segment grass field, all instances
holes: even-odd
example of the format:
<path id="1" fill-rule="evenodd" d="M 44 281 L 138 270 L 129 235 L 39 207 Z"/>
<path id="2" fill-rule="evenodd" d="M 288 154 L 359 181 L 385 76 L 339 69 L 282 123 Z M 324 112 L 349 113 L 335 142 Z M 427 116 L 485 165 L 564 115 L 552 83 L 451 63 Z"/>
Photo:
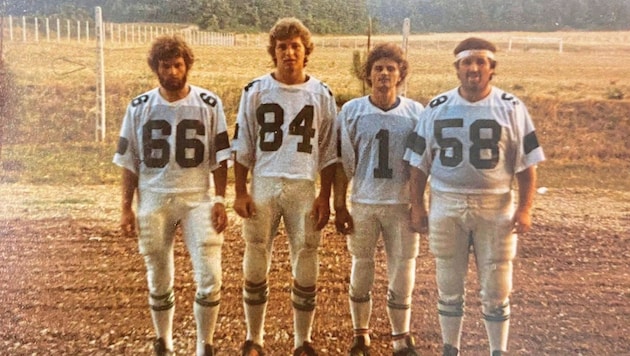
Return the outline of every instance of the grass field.
<path id="1" fill-rule="evenodd" d="M 593 186 L 629 190 L 630 144 L 626 142 L 630 133 L 630 32 L 567 32 L 543 34 L 512 33 L 440 34 L 415 35 L 410 38 L 408 58 L 412 67 L 405 94 L 425 104 L 431 97 L 458 84 L 452 66 L 452 49 L 457 41 L 471 35 L 486 37 L 496 42 L 500 49 L 494 84 L 520 97 L 530 109 L 548 160 L 541 168 L 541 184 L 549 186 Z M 10 125 L 5 134 L 0 181 L 43 184 L 106 184 L 118 182 L 118 170 L 110 163 L 120 124 L 127 103 L 138 94 L 155 86 L 156 82 L 145 61 L 148 44 L 133 47 L 107 46 L 105 53 L 106 72 L 107 138 L 104 143 L 94 143 L 96 52 L 93 45 L 72 43 L 9 43 L 5 47 L 6 61 L 15 75 L 21 99 L 17 125 Z M 214 90 L 222 98 L 232 130 L 241 89 L 249 81 L 273 68 L 264 46 L 265 39 L 262 35 L 256 40 L 249 36 L 248 42 L 260 45 L 228 47 L 195 47 L 196 62 L 190 76 L 190 82 Z M 328 83 L 340 102 L 362 95 L 362 85 L 352 74 L 352 52 L 365 50 L 366 37 L 315 37 L 316 49 L 309 61 L 308 72 Z M 510 37 L 563 37 L 563 52 L 559 53 L 557 44 L 514 42 L 512 50 L 508 51 Z M 402 41 L 400 36 L 375 36 L 371 42 Z M 244 43 L 243 39 L 237 37 L 237 43 Z"/>

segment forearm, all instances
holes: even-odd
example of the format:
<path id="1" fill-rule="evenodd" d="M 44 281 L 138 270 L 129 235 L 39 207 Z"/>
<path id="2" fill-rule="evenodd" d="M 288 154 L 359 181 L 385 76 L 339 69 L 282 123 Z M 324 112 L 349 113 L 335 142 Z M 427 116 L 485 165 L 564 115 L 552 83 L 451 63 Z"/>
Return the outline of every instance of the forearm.
<path id="1" fill-rule="evenodd" d="M 415 167 L 410 167 L 410 196 L 412 205 L 424 207 L 424 194 L 428 177 L 423 171 Z"/>
<path id="2" fill-rule="evenodd" d="M 215 196 L 220 196 L 224 197 L 226 192 L 227 180 L 227 161 L 222 161 L 219 166 L 219 167 L 215 169 L 212 173 L 213 173 L 213 178 L 215 189 Z"/>
<path id="3" fill-rule="evenodd" d="M 346 207 L 346 198 L 348 183 L 348 179 L 343 169 L 343 165 L 337 162 L 335 170 L 335 174 L 333 182 L 334 194 L 334 205 L 335 210 L 342 209 Z"/>
<path id="4" fill-rule="evenodd" d="M 320 190 L 319 197 L 325 199 L 329 199 L 331 194 L 332 186 L 334 178 L 335 180 L 336 168 L 337 164 L 332 164 L 327 166 L 320 171 Z"/>
<path id="5" fill-rule="evenodd" d="M 249 169 L 243 165 L 235 161 L 234 165 L 235 187 L 235 193 L 237 197 L 248 193 L 247 188 L 247 178 Z"/>
<path id="6" fill-rule="evenodd" d="M 529 212 L 533 206 L 533 202 L 535 194 L 535 190 L 537 178 L 536 167 L 530 167 L 516 174 L 516 176 L 518 187 L 518 192 L 519 200 L 517 206 L 518 210 Z"/>
<path id="7" fill-rule="evenodd" d="M 127 169 L 123 168 L 122 171 L 122 210 L 127 211 L 132 210 L 133 198 L 138 186 L 138 176 L 132 172 Z"/>

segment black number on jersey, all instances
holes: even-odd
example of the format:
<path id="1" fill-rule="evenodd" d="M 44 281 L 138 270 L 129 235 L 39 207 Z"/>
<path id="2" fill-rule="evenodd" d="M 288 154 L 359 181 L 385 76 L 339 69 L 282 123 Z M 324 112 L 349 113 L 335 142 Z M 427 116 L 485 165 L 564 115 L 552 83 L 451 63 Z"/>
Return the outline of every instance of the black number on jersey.
<path id="1" fill-rule="evenodd" d="M 434 108 L 446 102 L 448 98 L 446 98 L 448 97 L 444 95 L 432 100 L 429 105 L 432 108 Z"/>
<path id="2" fill-rule="evenodd" d="M 262 151 L 275 151 L 279 149 L 283 141 L 282 125 L 284 124 L 284 111 L 281 106 L 275 103 L 267 103 L 259 106 L 256 112 L 257 121 L 260 127 L 259 134 L 259 146 Z M 297 152 L 312 153 L 312 148 L 311 140 L 315 135 L 315 129 L 313 129 L 314 109 L 312 105 L 306 105 L 296 116 L 289 125 L 289 134 L 294 135 L 302 136 L 302 140 L 297 146 Z"/>
<path id="3" fill-rule="evenodd" d="M 194 138 L 187 138 L 187 132 L 193 129 L 196 135 L 205 135 L 205 127 L 200 121 L 192 120 L 183 120 L 177 125 L 176 132 L 176 137 L 175 160 L 181 167 L 186 168 L 195 167 L 202 163 L 204 157 L 205 147 L 201 140 Z M 157 130 L 163 136 L 170 136 L 172 132 L 172 127 L 166 120 L 153 120 L 146 123 L 143 127 L 143 153 L 145 165 L 150 168 L 163 168 L 168 164 L 170 157 L 171 146 L 166 138 L 153 138 L 153 132 Z M 187 157 L 188 152 L 193 152 L 192 157 Z"/>
<path id="4" fill-rule="evenodd" d="M 132 107 L 135 107 L 142 104 L 147 102 L 149 97 L 148 95 L 143 95 L 133 99 L 132 104 L 131 102 Z"/>
<path id="5" fill-rule="evenodd" d="M 393 170 L 389 166 L 389 130 L 381 129 L 375 136 L 379 142 L 378 163 L 378 167 L 374 169 L 374 178 L 384 178 L 391 179 L 393 176 Z"/>
<path id="6" fill-rule="evenodd" d="M 201 93 L 200 96 L 201 99 L 207 104 L 212 107 L 215 107 L 217 103 L 217 99 L 214 97 L 206 93 Z"/>
<path id="7" fill-rule="evenodd" d="M 498 164 L 499 158 L 499 148 L 498 144 L 501 137 L 502 128 L 495 120 L 477 120 L 470 125 L 470 139 L 472 143 L 469 154 L 470 163 L 477 169 L 492 169 Z M 463 128 L 463 119 L 445 119 L 435 121 L 434 134 L 440 147 L 440 160 L 443 166 L 450 167 L 454 167 L 460 164 L 463 160 L 463 145 L 461 141 L 453 137 L 444 137 L 443 130 L 447 128 Z M 481 152 L 490 152 L 490 157 L 485 159 L 481 157 Z"/>

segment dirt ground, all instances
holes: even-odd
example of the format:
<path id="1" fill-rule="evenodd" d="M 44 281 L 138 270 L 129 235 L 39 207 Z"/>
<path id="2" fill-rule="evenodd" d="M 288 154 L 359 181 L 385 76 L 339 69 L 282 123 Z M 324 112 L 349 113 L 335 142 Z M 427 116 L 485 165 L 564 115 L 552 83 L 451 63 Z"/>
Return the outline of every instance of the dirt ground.
<path id="1" fill-rule="evenodd" d="M 138 253 L 135 240 L 122 237 L 117 230 L 119 195 L 117 186 L 48 187 L 44 186 L 0 185 L 0 355 L 150 355 L 153 333 L 148 310 L 144 265 Z M 583 189 L 551 189 L 537 196 L 533 231 L 521 237 L 515 267 L 510 346 L 510 355 L 630 355 L 630 192 Z M 321 355 L 344 355 L 350 343 L 352 330 L 347 301 L 350 260 L 342 237 L 334 233 L 332 223 L 325 229 L 322 246 L 318 306 L 314 332 L 314 342 Z M 222 355 L 237 355 L 245 334 L 241 297 L 243 243 L 240 237 L 240 220 L 231 212 L 231 223 L 226 232 L 223 258 L 224 282 L 222 305 L 216 333 L 216 345 Z M 270 278 L 271 289 L 267 323 L 266 349 L 269 355 L 288 355 L 292 345 L 292 322 L 289 295 L 290 280 L 286 239 L 279 237 Z M 433 261 L 424 238 L 417 266 L 417 281 L 414 296 L 412 330 L 422 355 L 439 355 L 441 348 L 437 318 Z M 192 309 L 194 290 L 187 253 L 179 239 L 177 246 L 175 345 L 178 355 L 194 355 L 195 331 Z M 488 355 L 488 348 L 478 300 L 474 269 L 471 264 L 462 349 L 462 355 Z M 385 309 L 384 253 L 380 250 L 372 326 L 374 355 L 391 355 L 388 320 Z"/>

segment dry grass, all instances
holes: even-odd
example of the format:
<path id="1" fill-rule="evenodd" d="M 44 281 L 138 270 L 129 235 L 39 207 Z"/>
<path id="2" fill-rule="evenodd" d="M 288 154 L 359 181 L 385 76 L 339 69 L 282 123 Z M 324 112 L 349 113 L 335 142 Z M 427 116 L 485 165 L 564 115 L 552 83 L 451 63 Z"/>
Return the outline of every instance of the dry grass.
<path id="1" fill-rule="evenodd" d="M 425 103 L 433 96 L 458 84 L 452 68 L 452 49 L 457 41 L 471 35 L 480 36 L 495 41 L 500 49 L 495 84 L 522 98 L 529 107 L 540 133 L 540 138 L 550 160 L 546 165 L 559 171 L 569 169 L 577 176 L 584 167 L 600 167 L 613 170 L 620 165 L 627 170 L 630 159 L 630 146 L 626 141 L 630 134 L 629 112 L 630 80 L 630 32 L 567 32 L 546 34 L 508 33 L 450 34 L 423 34 L 410 37 L 408 58 L 412 66 L 406 95 Z M 19 161 L 25 157 L 23 146 L 77 142 L 88 143 L 94 139 L 96 51 L 87 45 L 67 43 L 43 43 L 37 44 L 7 43 L 5 55 L 22 89 L 22 112 L 20 129 L 9 133 L 8 143 L 21 145 L 8 148 L 8 160 Z M 194 47 L 197 59 L 190 78 L 191 82 L 215 91 L 223 100 L 229 122 L 234 121 L 241 89 L 253 78 L 271 70 L 272 64 L 264 46 L 265 36 L 250 36 L 247 41 L 251 46 L 223 47 Z M 112 153 L 126 104 L 136 95 L 155 86 L 156 82 L 145 61 L 147 44 L 133 47 L 110 46 L 105 51 L 108 131 L 106 146 Z M 365 49 L 365 37 L 315 37 L 316 49 L 309 61 L 308 72 L 327 82 L 338 98 L 345 99 L 361 95 L 361 84 L 352 74 L 353 51 Z M 559 37 L 564 38 L 564 53 L 559 53 L 553 45 L 529 44 L 515 44 L 512 51 L 507 51 L 508 40 L 514 36 Z M 374 36 L 371 43 L 387 41 L 401 42 L 400 36 Z M 609 100 L 611 93 L 625 94 L 626 100 Z M 244 36 L 238 36 L 237 43 L 245 43 Z M 559 176 L 555 184 L 563 184 L 564 180 Z M 98 178 L 108 174 L 90 174 Z"/>

